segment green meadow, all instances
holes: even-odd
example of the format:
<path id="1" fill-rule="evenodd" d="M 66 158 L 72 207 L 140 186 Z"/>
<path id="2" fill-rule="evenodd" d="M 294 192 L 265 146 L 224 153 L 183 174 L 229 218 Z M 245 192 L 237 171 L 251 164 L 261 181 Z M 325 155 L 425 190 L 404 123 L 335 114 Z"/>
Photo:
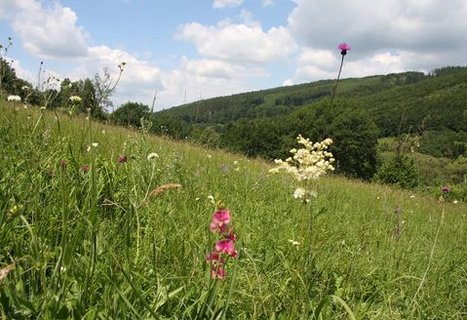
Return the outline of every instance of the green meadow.
<path id="1" fill-rule="evenodd" d="M 327 175 L 317 182 L 317 197 L 307 204 L 292 197 L 296 182 L 290 176 L 269 174 L 274 164 L 149 134 L 147 130 L 132 130 L 91 121 L 84 118 L 37 108 L 24 108 L 22 104 L 2 101 L 0 105 L 0 318 L 5 319 L 388 319 L 467 319 L 467 205 L 432 197 L 382 185 L 358 182 L 335 175 Z M 226 261 L 225 279 L 210 279 L 210 266 L 205 259 L 217 238 L 209 230 L 210 219 L 220 200 L 230 211 L 236 239 L 237 258 Z"/>

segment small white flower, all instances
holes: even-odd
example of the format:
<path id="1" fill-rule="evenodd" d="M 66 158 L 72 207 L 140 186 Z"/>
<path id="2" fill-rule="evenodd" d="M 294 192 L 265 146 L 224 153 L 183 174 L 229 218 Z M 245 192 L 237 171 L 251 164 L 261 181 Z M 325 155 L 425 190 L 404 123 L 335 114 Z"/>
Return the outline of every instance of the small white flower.
<path id="1" fill-rule="evenodd" d="M 234 160 L 236 161 L 233 161 L 234 166 L 235 165 L 238 165 L 238 161 Z"/>
<path id="2" fill-rule="evenodd" d="M 210 159 L 213 157 L 211 156 L 213 155 L 209 154 L 206 156 Z"/>
<path id="3" fill-rule="evenodd" d="M 415 198 L 415 195 L 410 195 L 410 198 L 413 199 Z"/>
<path id="4" fill-rule="evenodd" d="M 215 204 L 215 201 L 214 196 L 211 195 L 207 195 L 209 196 L 207 197 L 209 201 L 213 204 Z"/>
<path id="5" fill-rule="evenodd" d="M 98 147 L 98 143 L 94 143 L 96 142 L 92 143 L 92 147 Z"/>
<path id="6" fill-rule="evenodd" d="M 300 199 L 304 197 L 306 193 L 305 189 L 301 188 L 297 188 L 294 192 L 293 197 L 296 199 Z"/>
<path id="7" fill-rule="evenodd" d="M 458 200 L 454 200 L 453 203 L 454 204 L 458 204 Z"/>
<path id="8" fill-rule="evenodd" d="M 82 98 L 78 96 L 70 96 L 69 100 L 74 103 L 78 103 L 82 101 Z"/>
<path id="9" fill-rule="evenodd" d="M 153 159 L 155 158 L 159 158 L 159 155 L 156 153 L 150 153 L 147 157 L 147 159 L 148 161 Z"/>
<path id="10" fill-rule="evenodd" d="M 17 95 L 10 95 L 7 97 L 7 101 L 20 102 L 21 102 L 21 97 Z"/>
<path id="11" fill-rule="evenodd" d="M 300 245 L 300 242 L 296 241 L 292 239 L 289 239 L 288 242 L 289 242 L 293 245 L 296 246 Z"/>

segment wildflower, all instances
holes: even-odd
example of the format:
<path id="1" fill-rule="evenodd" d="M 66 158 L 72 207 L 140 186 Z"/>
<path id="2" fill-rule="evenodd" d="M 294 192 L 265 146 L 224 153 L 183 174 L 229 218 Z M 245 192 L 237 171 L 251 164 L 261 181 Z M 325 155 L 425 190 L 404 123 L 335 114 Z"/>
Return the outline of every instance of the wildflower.
<path id="1" fill-rule="evenodd" d="M 215 264 L 219 264 L 223 265 L 224 264 L 224 260 L 220 255 L 220 253 L 216 251 L 213 251 L 206 256 L 206 261 Z"/>
<path id="2" fill-rule="evenodd" d="M 172 190 L 181 188 L 182 187 L 180 184 L 170 183 L 168 184 L 166 184 L 162 185 L 151 191 L 150 195 L 153 196 L 157 196 L 163 193 L 168 190 Z"/>
<path id="3" fill-rule="evenodd" d="M 216 211 L 213 215 L 211 220 L 210 227 L 211 232 L 225 232 L 227 224 L 230 223 L 230 212 L 226 209 L 221 209 Z"/>
<path id="4" fill-rule="evenodd" d="M 337 48 L 340 50 L 341 56 L 341 60 L 337 77 L 334 86 L 332 90 L 331 100 L 329 105 L 330 109 L 333 105 L 334 99 L 337 91 L 337 87 L 339 82 L 342 70 L 344 60 L 345 56 L 347 53 L 351 48 L 349 44 L 345 43 L 340 43 Z"/>
<path id="5" fill-rule="evenodd" d="M 237 257 L 238 253 L 236 249 L 235 251 L 235 244 L 233 240 L 229 239 L 223 239 L 216 242 L 215 249 L 217 252 L 226 254 L 234 258 Z"/>
<path id="6" fill-rule="evenodd" d="M 453 203 L 454 204 L 458 204 L 458 200 L 454 200 Z"/>
<path id="7" fill-rule="evenodd" d="M 21 97 L 17 95 L 10 95 L 7 97 L 7 101 L 20 102 L 21 102 Z"/>
<path id="8" fill-rule="evenodd" d="M 288 242 L 290 242 L 293 246 L 297 246 L 300 245 L 300 242 L 296 241 L 292 239 L 289 239 Z"/>
<path id="9" fill-rule="evenodd" d="M 415 195 L 410 195 L 410 198 L 413 199 L 415 198 Z"/>
<path id="10" fill-rule="evenodd" d="M 447 186 L 443 186 L 441 190 L 443 193 L 449 193 L 450 192 L 450 188 Z"/>
<path id="11" fill-rule="evenodd" d="M 26 91 L 30 90 L 30 87 L 26 85 L 25 85 L 21 87 L 21 90 Z"/>
<path id="12" fill-rule="evenodd" d="M 211 278 L 216 279 L 224 279 L 225 275 L 224 260 L 220 255 L 219 252 L 213 251 L 211 253 L 206 256 L 206 262 L 210 264 L 211 268 L 210 272 L 211 274 Z"/>
<path id="13" fill-rule="evenodd" d="M 126 163 L 127 161 L 128 160 L 126 155 L 119 155 L 117 159 L 117 162 L 122 163 Z"/>
<path id="14" fill-rule="evenodd" d="M 235 244 L 237 237 L 233 230 L 229 225 L 231 221 L 231 216 L 229 210 L 221 203 L 219 203 L 216 211 L 213 213 L 209 227 L 212 232 L 220 234 L 221 237 L 215 243 L 213 250 L 205 258 L 206 262 L 210 264 L 210 273 L 212 279 L 224 279 L 226 274 L 225 265 L 229 258 L 237 258 L 238 252 L 235 248 Z"/>
<path id="15" fill-rule="evenodd" d="M 301 199 L 305 197 L 306 192 L 304 188 L 296 188 L 296 190 L 294 192 L 293 197 L 296 199 Z"/>
<path id="16" fill-rule="evenodd" d="M 88 165 L 83 165 L 80 167 L 81 171 L 83 171 L 85 173 L 89 172 L 90 168 L 90 166 Z"/>
<path id="17" fill-rule="evenodd" d="M 215 204 L 215 200 L 214 196 L 210 195 L 208 195 L 207 198 L 212 204 Z"/>
<path id="18" fill-rule="evenodd" d="M 312 143 L 310 140 L 299 135 L 297 138 L 298 143 L 304 146 L 304 148 L 290 150 L 292 157 L 290 157 L 285 160 L 275 159 L 276 167 L 268 171 L 271 173 L 277 173 L 284 171 L 294 176 L 301 186 L 296 188 L 293 196 L 297 199 L 303 199 L 307 193 L 314 196 L 317 194 L 308 189 L 307 191 L 308 181 L 315 181 L 328 171 L 333 171 L 334 169 L 333 165 L 334 159 L 332 153 L 327 151 L 328 146 L 332 144 L 332 140 L 328 138 L 320 142 Z"/>
<path id="19" fill-rule="evenodd" d="M 351 50 L 351 46 L 348 44 L 344 42 L 345 43 L 341 43 L 338 45 L 338 49 L 341 50 L 341 55 L 343 55 L 343 56 L 347 54 L 347 51 Z"/>
<path id="20" fill-rule="evenodd" d="M 92 143 L 92 147 L 98 147 L 98 143 L 94 143 L 96 142 Z"/>
<path id="21" fill-rule="evenodd" d="M 73 103 L 80 103 L 82 100 L 82 98 L 78 96 L 70 96 L 69 100 Z"/>
<path id="22" fill-rule="evenodd" d="M 153 159 L 155 158 L 159 158 L 159 155 L 156 153 L 150 153 L 147 157 L 147 159 L 148 161 Z"/>

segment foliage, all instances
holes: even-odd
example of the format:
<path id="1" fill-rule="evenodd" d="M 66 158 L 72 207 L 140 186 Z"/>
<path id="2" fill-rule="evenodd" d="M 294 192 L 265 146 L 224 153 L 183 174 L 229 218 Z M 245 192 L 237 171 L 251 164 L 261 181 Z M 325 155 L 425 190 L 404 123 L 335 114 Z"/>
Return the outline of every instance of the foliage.
<path id="1" fill-rule="evenodd" d="M 133 102 L 126 102 L 118 108 L 112 113 L 112 120 L 117 124 L 127 126 L 131 126 L 135 128 L 141 128 L 141 121 L 148 118 L 150 114 L 150 111 L 148 106 L 141 103 Z"/>
<path id="2" fill-rule="evenodd" d="M 397 153 L 388 160 L 384 162 L 378 170 L 374 178 L 375 181 L 385 184 L 393 184 L 398 185 L 403 188 L 413 188 L 417 186 L 419 182 L 419 176 L 413 160 L 412 160 L 406 155 L 401 153 Z"/>
<path id="3" fill-rule="evenodd" d="M 297 134 L 301 133 L 310 137 L 314 140 L 321 140 L 327 137 L 331 138 L 335 142 L 329 149 L 334 154 L 336 161 L 336 171 L 349 176 L 369 180 L 376 171 L 377 159 L 376 149 L 378 132 L 374 123 L 364 109 L 346 100 L 336 100 L 332 108 L 325 102 L 319 104 L 313 108 L 303 108 L 294 113 L 292 116 L 290 131 Z"/>

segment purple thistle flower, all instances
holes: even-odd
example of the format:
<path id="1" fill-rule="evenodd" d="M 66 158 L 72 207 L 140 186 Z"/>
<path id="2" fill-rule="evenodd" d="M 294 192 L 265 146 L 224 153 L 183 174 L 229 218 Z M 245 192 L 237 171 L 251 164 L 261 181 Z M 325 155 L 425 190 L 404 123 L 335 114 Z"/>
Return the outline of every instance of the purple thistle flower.
<path id="1" fill-rule="evenodd" d="M 445 186 L 440 190 L 444 193 L 449 193 L 450 192 L 450 188 L 448 186 Z"/>
<path id="2" fill-rule="evenodd" d="M 344 42 L 345 43 L 341 43 L 338 45 L 338 49 L 341 50 L 341 55 L 346 55 L 347 53 L 347 51 L 351 50 L 351 46 L 348 44 Z"/>

